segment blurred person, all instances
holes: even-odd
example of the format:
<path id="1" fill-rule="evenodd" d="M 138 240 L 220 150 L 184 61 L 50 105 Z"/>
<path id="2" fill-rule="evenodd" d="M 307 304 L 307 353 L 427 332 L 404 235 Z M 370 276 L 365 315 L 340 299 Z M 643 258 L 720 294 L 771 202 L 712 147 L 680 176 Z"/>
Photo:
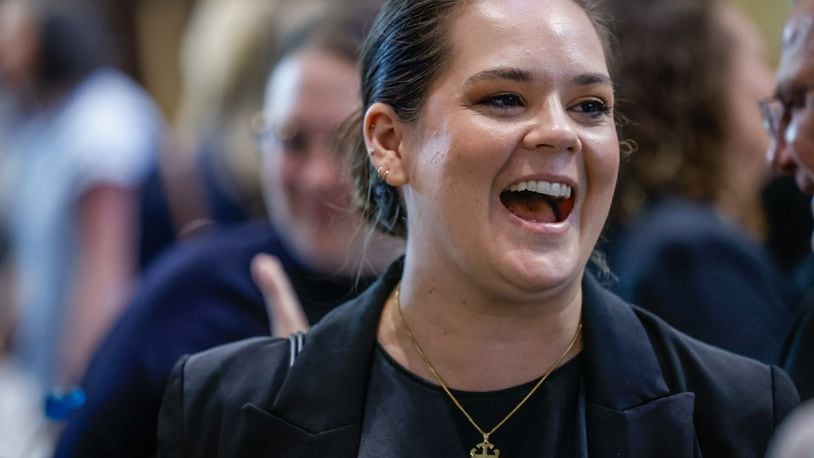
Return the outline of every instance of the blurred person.
<path id="1" fill-rule="evenodd" d="M 158 432 L 162 456 L 389 457 L 541 457 L 640 457 L 761 457 L 777 423 L 798 401 L 793 387 L 783 371 L 696 341 L 603 289 L 585 269 L 610 208 L 619 165 L 609 33 L 597 2 L 585 0 L 390 0 L 384 5 L 365 42 L 361 70 L 363 110 L 353 128 L 354 193 L 359 210 L 380 232 L 405 237 L 406 252 L 361 296 L 335 310 L 310 329 L 303 347 L 282 339 L 262 338 L 233 343 L 181 359 L 173 371 L 162 406 Z"/>
<path id="2" fill-rule="evenodd" d="M 753 24 L 725 0 L 617 0 L 609 3 L 617 19 L 615 27 L 621 52 L 616 71 L 620 112 L 626 117 L 619 137 L 636 149 L 622 164 L 619 184 L 611 216 L 612 228 L 607 232 L 610 267 L 618 277 L 617 288 L 623 297 L 653 312 L 678 329 L 702 341 L 771 364 L 778 364 L 793 308 L 797 305 L 796 293 L 759 243 L 755 224 L 761 190 L 770 175 L 764 159 L 767 141 L 756 102 L 771 91 L 772 78 L 764 59 L 764 46 Z"/>
<path id="3" fill-rule="evenodd" d="M 202 235 L 214 228 L 226 227 L 258 218 L 264 213 L 256 170 L 258 159 L 249 132 L 250 119 L 260 108 L 265 82 L 265 73 L 272 59 L 274 42 L 266 28 L 280 8 L 281 1 L 237 0 L 205 0 L 197 2 L 189 15 L 180 46 L 181 91 L 173 125 L 160 152 L 159 165 L 150 177 L 143 193 L 142 219 L 152 225 L 151 230 L 141 232 L 140 268 L 147 269 L 160 254 L 177 240 Z M 319 1 L 305 1 L 317 5 Z"/>
<path id="4" fill-rule="evenodd" d="M 16 106 L 22 101 L 6 88 L 17 86 L 19 91 L 24 91 L 26 72 L 30 71 L 35 54 L 36 32 L 33 19 L 25 5 L 19 2 L 0 1 L 0 165 L 2 165 L 13 134 L 21 121 L 22 113 Z M 10 244 L 7 225 L 3 223 L 6 218 L 0 211 L 0 355 L 4 355 L 10 348 L 11 332 L 14 312 L 11 305 L 14 297 L 13 288 L 13 271 L 9 260 Z M 8 181 L 0 168 L 0 202 L 5 202 L 2 196 L 11 194 Z"/>
<path id="5" fill-rule="evenodd" d="M 115 69 L 115 44 L 108 39 L 104 23 L 82 2 L 29 2 L 21 0 L 1 0 L 2 22 L 15 24 L 20 33 L 0 32 L 0 92 L 14 99 L 15 126 L 0 150 L 1 215 L 11 240 L 9 258 L 17 281 L 15 287 L 13 341 L 9 358 L 36 378 L 40 391 L 77 382 L 95 345 L 121 310 L 128 293 L 135 266 L 137 246 L 138 187 L 153 166 L 162 128 L 161 118 L 148 95 L 130 79 Z"/>
<path id="6" fill-rule="evenodd" d="M 61 437 L 55 456 L 152 456 L 156 448 L 155 430 L 162 392 L 173 364 L 183 355 L 244 338 L 268 335 L 270 323 L 283 336 L 290 324 L 273 319 L 265 307 L 281 307 L 290 300 L 303 304 L 302 324 L 314 323 L 338 304 L 354 296 L 400 252 L 400 242 L 380 235 L 370 238 L 361 218 L 350 212 L 350 182 L 339 154 L 337 133 L 344 119 L 358 109 L 357 49 L 371 14 L 358 3 L 343 6 L 356 18 L 326 16 L 283 38 L 281 55 L 270 73 L 260 124 L 261 176 L 270 222 L 259 222 L 218 230 L 209 236 L 187 241 L 168 251 L 147 273 L 131 305 L 96 354 L 82 384 L 88 396 L 88 404 L 71 418 Z M 265 286 L 266 300 L 252 277 Z M 362 256 L 362 246 L 368 241 L 370 252 Z"/>
<path id="7" fill-rule="evenodd" d="M 814 0 L 797 0 L 784 30 L 782 51 L 774 95 L 761 104 L 764 112 L 765 124 L 772 139 L 768 156 L 775 170 L 793 175 L 799 189 L 809 195 L 814 194 L 814 51 Z M 810 357 L 814 346 L 814 302 L 809 298 L 795 319 L 784 358 L 783 365 L 797 385 L 803 399 L 814 398 L 814 360 Z"/>
<path id="8" fill-rule="evenodd" d="M 14 273 L 10 259 L 10 243 L 6 221 L 7 217 L 0 211 L 0 456 L 18 456 L 28 446 L 26 442 L 43 418 L 41 410 L 42 388 L 36 388 L 36 382 L 32 374 L 23 371 L 9 362 L 7 356 L 10 351 L 16 314 L 14 303 Z M 21 121 L 22 114 L 18 107 L 21 101 L 7 88 L 17 86 L 16 91 L 25 91 L 26 75 L 31 69 L 36 51 L 36 29 L 33 18 L 26 6 L 20 2 L 0 1 L 0 203 L 5 200 L 2 196 L 10 194 L 8 179 L 4 177 L 3 170 L 12 136 Z M 50 453 L 50 443 L 46 440 L 38 443 L 35 450 L 31 451 L 31 456 L 44 457 Z"/>
<path id="9" fill-rule="evenodd" d="M 260 110 L 266 74 L 272 58 L 274 40 L 266 29 L 280 9 L 281 1 L 233 0 L 223 1 L 206 0 L 198 2 L 192 11 L 183 34 L 180 51 L 181 93 L 173 127 L 173 137 L 163 154 L 160 180 L 175 228 L 182 237 L 214 227 L 233 225 L 263 216 L 264 212 L 257 173 L 258 160 L 249 129 L 251 117 Z"/>

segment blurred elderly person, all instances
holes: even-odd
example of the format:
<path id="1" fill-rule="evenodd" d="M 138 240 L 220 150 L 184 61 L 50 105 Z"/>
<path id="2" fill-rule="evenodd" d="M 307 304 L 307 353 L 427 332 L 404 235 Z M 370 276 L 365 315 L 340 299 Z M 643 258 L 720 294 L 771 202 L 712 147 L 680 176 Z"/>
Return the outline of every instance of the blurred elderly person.
<path id="1" fill-rule="evenodd" d="M 782 52 L 774 95 L 762 103 L 766 125 L 772 140 L 769 152 L 769 158 L 776 170 L 794 175 L 798 188 L 805 193 L 814 195 L 814 0 L 797 0 L 784 31 Z M 795 382 L 803 399 L 814 398 L 814 359 L 810 357 L 814 344 L 814 306 L 807 304 L 798 315 L 791 333 L 790 342 L 783 363 L 784 367 Z"/>

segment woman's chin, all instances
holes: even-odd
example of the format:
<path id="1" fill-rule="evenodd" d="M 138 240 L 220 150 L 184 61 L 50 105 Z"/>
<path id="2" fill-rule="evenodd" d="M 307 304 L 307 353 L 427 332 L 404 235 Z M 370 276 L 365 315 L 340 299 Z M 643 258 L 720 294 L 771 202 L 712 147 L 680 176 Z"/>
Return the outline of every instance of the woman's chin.
<path id="1" fill-rule="evenodd" d="M 555 294 L 560 291 L 568 290 L 570 286 L 581 281 L 583 268 L 578 268 L 577 263 L 572 260 L 564 259 L 557 257 L 538 257 L 534 259 L 510 262 L 501 272 L 501 276 L 509 283 L 520 290 L 533 294 L 550 293 Z"/>
<path id="2" fill-rule="evenodd" d="M 311 269 L 327 273 L 335 273 L 346 267 L 349 263 L 352 243 L 348 239 L 340 240 L 335 234 L 327 233 L 310 233 L 304 231 L 292 234 L 291 250 L 293 255 Z"/>

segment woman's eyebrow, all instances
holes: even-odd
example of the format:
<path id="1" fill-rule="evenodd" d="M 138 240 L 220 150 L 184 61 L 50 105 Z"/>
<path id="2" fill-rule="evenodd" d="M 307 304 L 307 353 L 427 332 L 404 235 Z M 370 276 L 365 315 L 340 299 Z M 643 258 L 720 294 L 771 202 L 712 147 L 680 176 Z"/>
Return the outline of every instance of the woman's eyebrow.
<path id="1" fill-rule="evenodd" d="M 511 67 L 504 68 L 499 68 L 481 71 L 466 79 L 465 86 L 470 86 L 479 82 L 489 80 L 502 79 L 520 82 L 528 82 L 533 81 L 533 76 L 531 72 L 517 68 Z"/>
<path id="2" fill-rule="evenodd" d="M 468 87 L 479 82 L 498 79 L 502 79 L 519 82 L 530 82 L 534 80 L 533 74 L 529 71 L 513 67 L 508 67 L 504 68 L 499 68 L 481 71 L 470 77 L 466 81 L 464 85 Z M 606 75 L 602 73 L 585 73 L 577 76 L 572 79 L 572 83 L 579 86 L 602 85 L 613 86 L 612 80 Z"/>
<path id="3" fill-rule="evenodd" d="M 613 86 L 612 80 L 606 75 L 601 73 L 589 73 L 585 74 L 581 74 L 573 78 L 572 83 L 576 85 L 583 86 L 598 85 L 604 85 Z"/>

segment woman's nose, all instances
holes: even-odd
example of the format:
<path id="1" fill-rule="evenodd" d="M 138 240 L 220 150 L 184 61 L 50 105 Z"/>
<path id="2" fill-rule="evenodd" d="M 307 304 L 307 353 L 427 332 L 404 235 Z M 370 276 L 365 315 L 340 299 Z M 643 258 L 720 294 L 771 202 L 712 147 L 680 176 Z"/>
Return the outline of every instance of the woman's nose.
<path id="1" fill-rule="evenodd" d="M 523 146 L 529 149 L 546 148 L 556 151 L 567 151 L 573 153 L 580 151 L 582 146 L 580 139 L 565 108 L 559 101 L 552 100 L 543 105 L 535 117 L 531 128 L 523 138 Z"/>
<path id="2" fill-rule="evenodd" d="M 336 158 L 336 153 L 331 150 L 325 150 L 325 148 L 318 148 L 318 150 L 312 152 L 306 166 L 302 177 L 305 185 L 314 190 L 321 190 L 333 188 L 341 181 L 341 176 L 342 172 L 340 163 Z"/>

